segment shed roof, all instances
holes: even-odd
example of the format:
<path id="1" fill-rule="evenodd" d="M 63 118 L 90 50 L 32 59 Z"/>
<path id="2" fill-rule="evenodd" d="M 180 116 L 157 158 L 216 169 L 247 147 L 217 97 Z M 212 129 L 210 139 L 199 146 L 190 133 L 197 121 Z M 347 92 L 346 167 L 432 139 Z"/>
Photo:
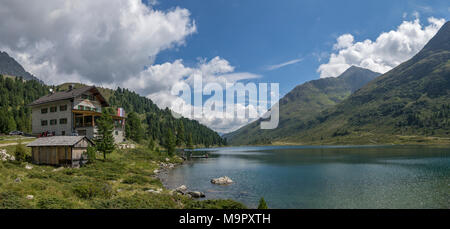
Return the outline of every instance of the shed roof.
<path id="1" fill-rule="evenodd" d="M 75 97 L 79 96 L 88 91 L 90 91 L 96 96 L 98 96 L 103 106 L 109 106 L 106 100 L 95 86 L 85 86 L 83 87 L 65 91 L 58 92 L 41 97 L 38 99 L 32 102 L 29 106 L 33 106 L 51 102 L 69 99 L 75 98 Z"/>
<path id="2" fill-rule="evenodd" d="M 90 142 L 93 144 L 93 142 L 85 136 L 54 136 L 52 137 L 43 137 L 39 138 L 32 142 L 26 145 L 29 147 L 38 146 L 72 146 L 76 144 L 85 138 Z"/>

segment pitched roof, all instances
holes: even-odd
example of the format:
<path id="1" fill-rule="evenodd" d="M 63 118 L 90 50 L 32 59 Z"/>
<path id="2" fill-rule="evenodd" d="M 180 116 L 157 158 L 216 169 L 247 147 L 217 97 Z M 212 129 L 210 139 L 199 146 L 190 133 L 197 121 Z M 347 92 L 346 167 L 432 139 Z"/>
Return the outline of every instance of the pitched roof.
<path id="1" fill-rule="evenodd" d="M 30 104 L 29 105 L 29 106 L 33 106 L 51 102 L 69 99 L 75 98 L 75 97 L 79 96 L 88 91 L 90 91 L 94 93 L 94 95 L 99 96 L 100 102 L 101 100 L 102 105 L 107 106 L 109 106 L 106 100 L 95 86 L 85 86 L 83 87 L 65 91 L 58 92 L 44 96 L 36 100 Z"/>
<path id="2" fill-rule="evenodd" d="M 72 146 L 76 144 L 85 138 L 90 142 L 93 144 L 94 143 L 85 136 L 54 136 L 52 137 L 43 137 L 39 138 L 32 142 L 28 144 L 27 143 L 27 147 L 38 146 Z"/>

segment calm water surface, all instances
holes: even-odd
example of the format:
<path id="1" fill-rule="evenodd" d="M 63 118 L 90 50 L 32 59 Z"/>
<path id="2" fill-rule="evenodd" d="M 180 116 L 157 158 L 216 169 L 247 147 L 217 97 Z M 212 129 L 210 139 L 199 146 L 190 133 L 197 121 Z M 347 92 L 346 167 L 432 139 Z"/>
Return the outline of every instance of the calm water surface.
<path id="1" fill-rule="evenodd" d="M 175 188 L 183 184 L 190 189 L 205 192 L 208 199 L 228 198 L 240 201 L 250 207 L 256 207 L 259 198 L 263 196 L 270 208 L 450 208 L 450 147 L 394 146 L 357 146 L 353 147 L 325 146 L 310 147 L 300 146 L 267 146 L 263 147 L 234 147 L 196 150 L 195 154 L 210 153 L 210 159 L 192 159 L 185 164 L 162 175 L 163 182 L 170 188 Z M 210 179 L 223 176 L 228 176 L 235 181 L 232 185 L 220 186 L 211 184 Z"/>

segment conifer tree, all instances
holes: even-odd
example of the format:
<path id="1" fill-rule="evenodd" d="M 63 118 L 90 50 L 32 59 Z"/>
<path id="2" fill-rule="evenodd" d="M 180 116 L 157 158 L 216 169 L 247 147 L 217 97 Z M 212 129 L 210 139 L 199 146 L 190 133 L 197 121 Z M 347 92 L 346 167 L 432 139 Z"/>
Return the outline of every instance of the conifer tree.
<path id="1" fill-rule="evenodd" d="M 115 148 L 113 133 L 114 126 L 112 117 L 104 110 L 102 114 L 98 120 L 97 119 L 98 132 L 99 136 L 96 141 L 96 146 L 98 151 L 102 152 L 104 156 L 104 160 L 106 160 L 106 154 L 109 154 L 113 152 Z"/>

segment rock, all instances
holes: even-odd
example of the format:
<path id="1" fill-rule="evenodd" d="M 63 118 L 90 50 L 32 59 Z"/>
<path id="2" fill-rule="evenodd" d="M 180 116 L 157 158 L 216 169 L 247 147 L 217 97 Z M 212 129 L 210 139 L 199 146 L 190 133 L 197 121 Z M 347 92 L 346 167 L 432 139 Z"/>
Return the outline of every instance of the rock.
<path id="1" fill-rule="evenodd" d="M 159 194 L 160 193 L 163 191 L 161 188 L 156 189 L 158 190 L 154 190 L 152 189 L 146 190 L 146 192 L 151 193 Z"/>
<path id="2" fill-rule="evenodd" d="M 215 178 L 211 180 L 211 183 L 219 185 L 225 185 L 233 183 L 233 179 L 232 181 L 229 177 L 225 176 L 223 177 Z"/>
<path id="3" fill-rule="evenodd" d="M 120 192 L 122 192 L 122 189 L 117 189 L 118 194 Z"/>
<path id="4" fill-rule="evenodd" d="M 175 189 L 175 191 L 183 193 L 186 191 L 187 191 L 187 187 L 184 185 L 182 185 L 178 187 Z"/>
<path id="5" fill-rule="evenodd" d="M 187 193 L 189 195 L 194 198 L 204 198 L 205 196 L 205 194 L 201 192 L 197 191 L 191 191 Z"/>
<path id="6" fill-rule="evenodd" d="M 19 177 L 15 179 L 16 184 L 17 183 L 20 183 L 21 181 L 21 179 Z"/>
<path id="7" fill-rule="evenodd" d="M 35 197 L 32 195 L 28 195 L 27 194 L 26 199 L 31 200 Z"/>
<path id="8" fill-rule="evenodd" d="M 2 149 L 0 151 L 0 160 L 3 161 L 14 161 L 15 159 L 15 157 L 7 153 L 6 150 Z"/>
<path id="9" fill-rule="evenodd" d="M 34 167 L 32 166 L 27 164 L 25 167 L 25 169 L 30 170 Z"/>
<path id="10" fill-rule="evenodd" d="M 165 158 L 165 161 L 168 162 L 171 160 L 169 158 Z"/>
<path id="11" fill-rule="evenodd" d="M 158 169 L 154 169 L 156 170 L 152 171 L 156 174 L 160 172 Z"/>
<path id="12" fill-rule="evenodd" d="M 51 171 L 55 172 L 60 171 L 64 169 L 64 167 L 58 167 L 60 168 L 56 168 Z"/>

